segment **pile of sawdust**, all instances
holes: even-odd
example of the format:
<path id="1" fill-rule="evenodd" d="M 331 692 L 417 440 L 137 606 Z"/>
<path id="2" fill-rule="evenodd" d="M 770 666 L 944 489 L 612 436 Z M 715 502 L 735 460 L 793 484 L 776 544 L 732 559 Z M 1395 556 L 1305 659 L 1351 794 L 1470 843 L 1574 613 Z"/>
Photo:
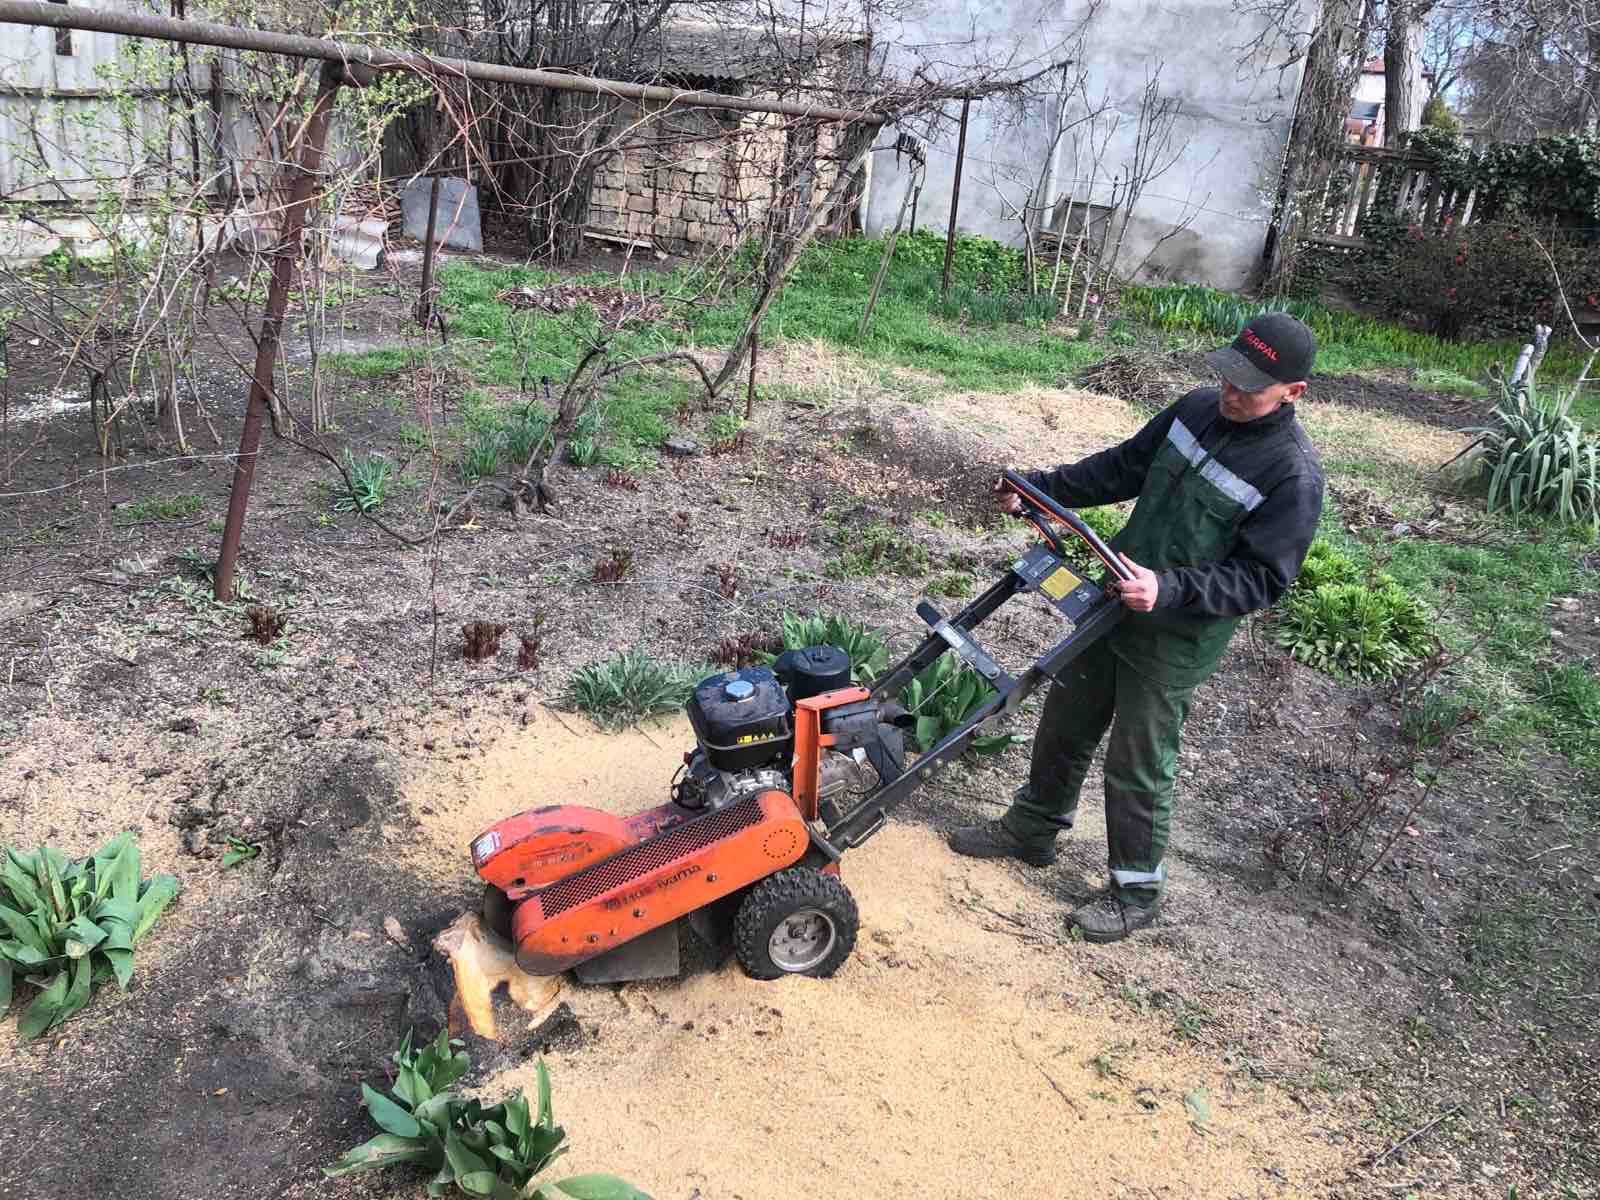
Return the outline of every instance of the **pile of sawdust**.
<path id="1" fill-rule="evenodd" d="M 405 797 L 420 820 L 415 840 L 399 849 L 414 869 L 434 879 L 472 871 L 467 851 L 473 839 L 488 826 L 530 808 L 575 804 L 626 814 L 669 801 L 670 782 L 695 740 L 686 717 L 681 716 L 614 734 L 604 733 L 587 719 L 536 705 L 527 709 L 528 724 L 498 729 L 481 756 L 468 760 L 442 760 L 417 774 L 405 789 Z M 417 738 L 432 743 L 458 724 L 446 715 L 418 729 Z"/>
<path id="2" fill-rule="evenodd" d="M 956 859 L 926 828 L 897 823 L 845 859 L 844 874 L 861 908 L 862 926 L 856 952 L 833 980 L 751 981 L 732 963 L 682 979 L 602 988 L 570 983 L 563 995 L 590 1038 L 550 1056 L 557 1111 L 574 1142 L 563 1171 L 613 1170 L 657 1196 L 775 1198 L 801 1194 L 924 1197 L 1181 1195 L 1186 1197 L 1304 1195 L 1334 1177 L 1340 1158 L 1284 1093 L 1237 1076 L 1208 1049 L 1175 1039 L 1169 1025 L 1111 999 L 1094 971 L 1106 955 L 1138 955 L 1138 946 L 1100 950 L 1061 940 L 1061 906 L 1002 865 Z M 485 824 L 532 804 L 566 802 L 629 812 L 658 803 L 690 737 L 684 722 L 610 738 L 546 713 L 492 741 L 481 759 L 445 765 L 414 783 L 413 804 L 431 796 L 421 835 L 426 857 L 468 875 L 465 842 Z M 485 1081 L 486 1096 L 534 1086 L 531 1066 Z"/>

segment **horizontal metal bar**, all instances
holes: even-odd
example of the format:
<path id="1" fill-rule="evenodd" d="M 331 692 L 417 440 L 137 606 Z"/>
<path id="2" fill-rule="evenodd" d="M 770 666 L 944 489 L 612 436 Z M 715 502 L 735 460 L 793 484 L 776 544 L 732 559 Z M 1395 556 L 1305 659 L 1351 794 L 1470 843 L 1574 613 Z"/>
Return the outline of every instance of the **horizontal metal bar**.
<path id="1" fill-rule="evenodd" d="M 76 29 L 363 65 L 379 69 L 403 69 L 433 78 L 456 77 L 646 101 L 665 105 L 772 114 L 834 122 L 884 123 L 885 116 L 863 110 L 842 109 L 794 101 L 764 100 L 604 79 L 555 71 L 505 66 L 471 60 L 434 57 L 420 53 L 205 22 L 189 21 L 143 13 L 97 9 L 35 0 L 0 0 L 0 23 Z"/>

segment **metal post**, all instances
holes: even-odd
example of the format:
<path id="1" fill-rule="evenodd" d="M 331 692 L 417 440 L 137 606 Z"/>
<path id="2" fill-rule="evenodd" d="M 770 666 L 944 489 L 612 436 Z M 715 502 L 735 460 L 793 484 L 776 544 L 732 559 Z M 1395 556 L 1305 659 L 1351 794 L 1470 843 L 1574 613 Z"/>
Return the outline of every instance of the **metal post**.
<path id="1" fill-rule="evenodd" d="M 947 298 L 950 284 L 954 247 L 956 237 L 961 185 L 964 163 L 971 98 L 967 97 L 963 99 L 958 143 L 942 278 L 941 299 Z"/>
<path id="2" fill-rule="evenodd" d="M 269 395 L 274 391 L 274 369 L 296 261 L 301 253 L 305 218 L 319 174 L 335 95 L 346 75 L 339 63 L 323 62 L 318 91 L 303 137 L 298 163 L 286 163 L 281 170 L 293 178 L 282 237 L 274 252 L 271 283 L 257 344 L 255 368 L 249 391 L 225 525 L 214 581 L 214 596 L 219 602 L 233 599 L 235 569 Z"/>
<path id="3" fill-rule="evenodd" d="M 436 175 L 431 179 L 429 208 L 426 229 L 421 285 L 416 314 L 419 322 L 425 331 L 434 321 L 434 309 L 432 291 L 437 210 L 442 179 Z"/>

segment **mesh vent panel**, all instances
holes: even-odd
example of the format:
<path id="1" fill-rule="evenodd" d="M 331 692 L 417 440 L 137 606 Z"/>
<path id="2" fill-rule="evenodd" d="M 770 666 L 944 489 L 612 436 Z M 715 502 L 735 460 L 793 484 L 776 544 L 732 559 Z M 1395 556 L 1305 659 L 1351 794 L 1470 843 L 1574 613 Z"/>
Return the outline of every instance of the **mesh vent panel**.
<path id="1" fill-rule="evenodd" d="M 543 918 L 547 920 L 702 849 L 711 844 L 758 823 L 762 818 L 761 807 L 754 796 L 679 827 L 666 834 L 632 847 L 589 869 L 552 885 L 537 894 Z"/>

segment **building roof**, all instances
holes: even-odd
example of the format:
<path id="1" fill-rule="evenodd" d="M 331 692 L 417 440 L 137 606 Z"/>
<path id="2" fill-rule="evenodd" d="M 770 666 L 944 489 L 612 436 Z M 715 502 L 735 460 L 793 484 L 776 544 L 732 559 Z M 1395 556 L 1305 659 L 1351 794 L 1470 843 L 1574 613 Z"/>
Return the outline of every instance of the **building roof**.
<path id="1" fill-rule="evenodd" d="M 655 63 L 663 75 L 684 78 L 743 82 L 772 77 L 797 58 L 813 59 L 855 44 L 864 44 L 865 37 L 797 35 L 774 31 L 770 28 L 675 22 L 661 30 L 654 46 L 642 49 L 635 63 Z"/>

